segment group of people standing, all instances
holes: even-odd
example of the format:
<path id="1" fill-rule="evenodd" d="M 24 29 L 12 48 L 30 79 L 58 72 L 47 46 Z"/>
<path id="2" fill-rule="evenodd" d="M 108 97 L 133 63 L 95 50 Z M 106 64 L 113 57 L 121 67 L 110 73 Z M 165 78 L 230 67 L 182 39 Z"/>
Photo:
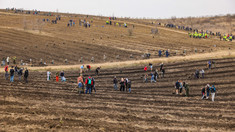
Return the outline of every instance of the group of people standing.
<path id="1" fill-rule="evenodd" d="M 216 92 L 216 89 L 214 85 L 210 86 L 208 83 L 206 86 L 201 88 L 202 90 L 202 98 L 200 99 L 209 99 L 210 93 L 211 93 L 213 103 L 214 101 L 215 96 Z"/>
<path id="2" fill-rule="evenodd" d="M 164 65 L 163 61 L 160 65 L 160 68 L 158 68 L 153 72 L 152 73 L 153 69 L 153 64 L 151 63 L 149 63 L 149 67 L 151 72 L 150 74 L 151 80 L 150 82 L 152 83 L 153 82 L 157 82 L 157 79 L 161 77 L 162 78 L 164 78 L 165 70 L 163 66 L 164 66 Z M 149 77 L 148 73 L 146 73 L 143 78 L 144 78 L 143 82 L 147 83 L 148 81 L 148 75 Z M 146 72 L 148 71 L 148 67 L 146 65 L 144 68 L 145 73 Z"/>
<path id="3" fill-rule="evenodd" d="M 183 93 L 183 87 L 185 91 L 185 96 L 188 97 L 189 95 L 189 85 L 185 82 L 178 80 L 177 81 L 175 84 L 175 94 L 178 95 Z"/>
<path id="4" fill-rule="evenodd" d="M 27 68 L 23 69 L 25 68 L 19 68 L 16 64 L 15 68 L 14 66 L 10 66 L 12 67 L 9 69 L 9 65 L 7 65 L 7 67 L 6 65 L 4 69 L 5 73 L 5 79 L 8 80 L 9 78 L 9 74 L 10 76 L 10 82 L 13 83 L 14 81 L 15 74 L 16 76 L 17 74 L 20 82 L 23 74 L 24 76 L 24 80 L 27 84 L 28 82 L 28 80 L 29 72 Z"/>
<path id="5" fill-rule="evenodd" d="M 127 92 L 131 93 L 131 80 L 127 78 L 121 78 L 120 83 L 119 81 L 120 87 L 120 91 L 129 91 Z M 116 77 L 116 75 L 113 80 L 114 88 L 114 90 L 118 90 L 118 81 Z"/>
<path id="6" fill-rule="evenodd" d="M 78 90 L 79 94 L 83 93 L 87 94 L 87 93 L 91 94 L 93 91 L 93 89 L 96 94 L 95 82 L 95 79 L 93 77 L 89 76 L 88 75 L 87 79 L 84 78 L 82 74 L 77 78 Z"/>
<path id="7" fill-rule="evenodd" d="M 60 72 L 56 72 L 56 82 L 59 82 L 59 76 L 61 78 L 61 82 L 66 82 L 65 74 L 63 70 L 59 73 Z M 52 74 L 50 71 L 47 71 L 47 81 L 48 81 L 52 80 L 52 76 L 51 78 Z"/>

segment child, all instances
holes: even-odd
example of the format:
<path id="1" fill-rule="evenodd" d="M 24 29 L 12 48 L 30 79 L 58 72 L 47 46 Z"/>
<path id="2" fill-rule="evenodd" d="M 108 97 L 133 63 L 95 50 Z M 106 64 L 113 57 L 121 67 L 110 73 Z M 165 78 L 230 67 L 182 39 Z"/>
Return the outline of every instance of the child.
<path id="1" fill-rule="evenodd" d="M 56 82 L 60 81 L 59 80 L 59 73 L 57 71 L 56 76 Z"/>

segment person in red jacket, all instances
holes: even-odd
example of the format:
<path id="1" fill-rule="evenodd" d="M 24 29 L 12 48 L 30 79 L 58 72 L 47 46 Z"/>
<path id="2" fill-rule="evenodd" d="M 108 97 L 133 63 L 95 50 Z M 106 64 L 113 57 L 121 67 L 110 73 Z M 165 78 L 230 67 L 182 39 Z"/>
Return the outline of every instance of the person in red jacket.
<path id="1" fill-rule="evenodd" d="M 9 66 L 7 64 L 7 67 L 6 65 L 4 69 L 5 73 L 5 79 L 8 80 L 8 75 L 9 77 L 8 71 L 9 69 L 8 68 Z"/>
<path id="2" fill-rule="evenodd" d="M 85 66 L 87 67 L 88 71 L 90 71 L 91 67 L 90 65 Z"/>
<path id="3" fill-rule="evenodd" d="M 147 71 L 147 66 L 145 66 L 144 69 L 144 71 Z"/>
<path id="4" fill-rule="evenodd" d="M 93 82 L 92 78 L 89 76 L 86 80 L 85 82 L 86 86 L 86 93 L 85 91 L 86 95 L 89 90 L 89 94 L 91 94 L 91 87 L 92 89 Z"/>

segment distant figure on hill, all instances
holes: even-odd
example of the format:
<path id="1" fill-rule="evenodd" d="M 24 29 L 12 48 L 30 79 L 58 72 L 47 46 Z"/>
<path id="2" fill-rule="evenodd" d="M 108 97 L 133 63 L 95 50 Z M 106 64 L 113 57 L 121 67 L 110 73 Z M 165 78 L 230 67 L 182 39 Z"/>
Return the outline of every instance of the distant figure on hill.
<path id="1" fill-rule="evenodd" d="M 91 91 L 93 83 L 92 78 L 89 76 L 86 80 L 85 82 L 86 86 L 86 92 L 85 93 L 87 94 L 89 90 L 89 94 L 91 94 Z"/>
<path id="2" fill-rule="evenodd" d="M 87 67 L 88 71 L 90 71 L 91 67 L 90 65 L 85 66 Z"/>
<path id="3" fill-rule="evenodd" d="M 127 86 L 128 90 L 129 88 L 129 93 L 131 93 L 131 80 L 128 79 Z"/>
<path id="4" fill-rule="evenodd" d="M 128 82 L 128 78 L 124 78 L 125 85 L 126 91 L 128 90 L 127 86 Z"/>
<path id="5" fill-rule="evenodd" d="M 151 73 L 151 83 L 154 82 L 156 82 L 155 78 L 154 80 L 155 77 L 153 73 Z"/>
<path id="6" fill-rule="evenodd" d="M 7 57 L 6 62 L 7 60 L 7 65 L 9 65 L 10 61 L 10 57 Z"/>
<path id="7" fill-rule="evenodd" d="M 175 82 L 175 87 L 176 91 L 175 92 L 177 96 L 179 93 L 180 83 L 178 79 L 176 83 Z"/>
<path id="8" fill-rule="evenodd" d="M 14 74 L 15 70 L 14 72 L 14 67 L 12 66 L 10 70 L 10 82 L 14 82 Z"/>
<path id="9" fill-rule="evenodd" d="M 59 72 L 56 72 L 56 82 L 59 82 Z"/>
<path id="10" fill-rule="evenodd" d="M 202 95 L 201 99 L 205 99 L 205 90 L 206 92 L 205 87 L 204 87 L 202 88 L 201 89 Z"/>
<path id="11" fill-rule="evenodd" d="M 148 79 L 148 74 L 145 74 L 144 77 L 144 82 L 147 83 Z"/>
<path id="12" fill-rule="evenodd" d="M 210 85 L 208 84 L 205 86 L 207 95 L 206 94 L 206 99 L 209 99 L 210 91 Z"/>
<path id="13" fill-rule="evenodd" d="M 150 70 L 152 71 L 153 65 L 152 63 L 149 63 Z"/>
<path id="14" fill-rule="evenodd" d="M 162 55 L 162 51 L 160 49 L 158 52 L 159 57 L 163 56 Z"/>
<path id="15" fill-rule="evenodd" d="M 51 79 L 51 72 L 49 71 L 47 71 L 47 81 L 50 81 Z"/>
<path id="16" fill-rule="evenodd" d="M 95 75 L 99 75 L 99 74 L 101 67 L 97 67 L 95 73 L 97 74 Z"/>
<path id="17" fill-rule="evenodd" d="M 93 82 L 91 86 L 91 91 L 92 93 L 94 89 L 95 93 L 96 93 L 95 82 L 95 80 L 92 76 L 92 82 Z"/>
<path id="18" fill-rule="evenodd" d="M 196 70 L 195 73 L 195 78 L 199 79 L 199 70 Z"/>
<path id="19" fill-rule="evenodd" d="M 203 79 L 204 77 L 205 71 L 202 69 L 200 72 L 200 73 Z"/>
<path id="20" fill-rule="evenodd" d="M 211 60 L 209 60 L 207 65 L 208 69 L 211 69 Z"/>
<path id="21" fill-rule="evenodd" d="M 117 85 L 118 81 L 116 77 L 116 75 L 113 80 L 114 88 L 114 90 L 118 90 L 118 86 Z"/>
<path id="22" fill-rule="evenodd" d="M 2 62 L 1 66 L 5 66 L 5 57 L 2 58 Z"/>
<path id="23" fill-rule="evenodd" d="M 185 82 L 183 82 L 183 86 L 185 89 L 185 96 L 188 97 L 189 95 L 189 87 L 187 83 Z"/>
<path id="24" fill-rule="evenodd" d="M 160 65 L 160 71 L 162 71 L 164 65 L 163 61 Z"/>
<path id="25" fill-rule="evenodd" d="M 29 73 L 28 69 L 26 67 L 24 74 L 24 79 L 26 83 L 28 83 L 28 79 Z"/>
<path id="26" fill-rule="evenodd" d="M 23 74 L 23 68 L 20 68 L 18 71 L 18 76 L 20 82 L 21 80 L 21 78 Z"/>
<path id="27" fill-rule="evenodd" d="M 84 93 L 85 93 L 84 89 L 84 85 L 83 76 L 82 75 L 78 77 L 77 80 L 78 86 L 78 90 L 79 94 Z"/>
<path id="28" fill-rule="evenodd" d="M 145 66 L 144 69 L 144 71 L 147 71 L 147 66 Z"/>
<path id="29" fill-rule="evenodd" d="M 61 77 L 61 82 L 65 82 L 66 80 L 66 78 L 64 76 L 64 71 L 61 71 L 60 75 Z"/>
<path id="30" fill-rule="evenodd" d="M 8 75 L 9 68 L 9 65 L 6 65 L 4 69 L 5 73 L 5 79 L 8 80 L 9 73 Z"/>
<path id="31" fill-rule="evenodd" d="M 125 91 L 125 83 L 123 78 L 121 78 L 120 85 L 120 91 Z"/>
<path id="32" fill-rule="evenodd" d="M 170 54 L 168 50 L 166 50 L 166 56 L 167 58 Z"/>
<path id="33" fill-rule="evenodd" d="M 214 102 L 215 95 L 216 93 L 216 89 L 214 85 L 212 85 L 212 87 L 210 89 L 212 97 L 212 101 Z"/>
<path id="34" fill-rule="evenodd" d="M 84 65 L 81 65 L 80 68 L 80 74 L 82 74 L 83 73 Z"/>

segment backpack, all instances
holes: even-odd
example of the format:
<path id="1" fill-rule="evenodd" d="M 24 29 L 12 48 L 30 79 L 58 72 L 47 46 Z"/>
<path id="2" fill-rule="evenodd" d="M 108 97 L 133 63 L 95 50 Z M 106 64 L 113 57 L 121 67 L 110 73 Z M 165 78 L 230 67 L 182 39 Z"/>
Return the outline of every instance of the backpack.
<path id="1" fill-rule="evenodd" d="M 215 87 L 212 87 L 211 92 L 214 93 L 215 93 L 216 89 L 215 91 Z"/>
<path id="2" fill-rule="evenodd" d="M 88 79 L 88 84 L 91 85 L 92 81 L 91 79 Z"/>
<path id="3" fill-rule="evenodd" d="M 8 67 L 5 67 L 5 72 L 9 71 L 8 70 Z"/>

